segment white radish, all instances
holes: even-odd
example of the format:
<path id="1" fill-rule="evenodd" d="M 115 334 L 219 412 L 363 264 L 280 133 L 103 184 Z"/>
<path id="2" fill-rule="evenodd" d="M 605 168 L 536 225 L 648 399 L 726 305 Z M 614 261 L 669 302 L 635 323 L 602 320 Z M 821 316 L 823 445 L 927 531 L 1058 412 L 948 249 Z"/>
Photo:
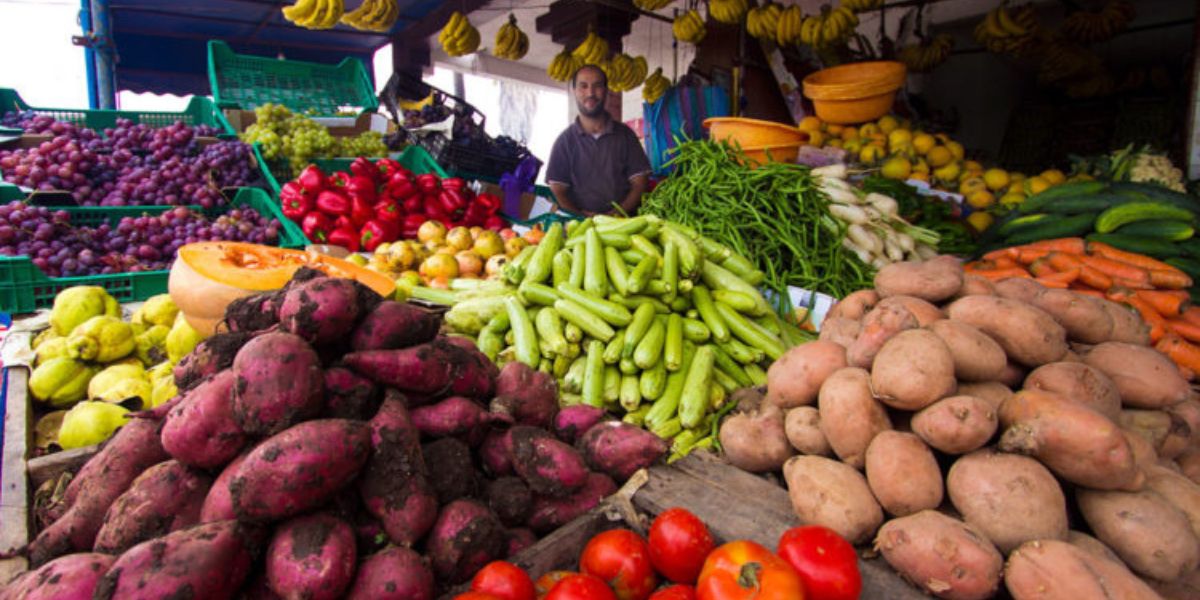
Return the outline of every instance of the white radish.
<path id="1" fill-rule="evenodd" d="M 937 250 L 925 244 L 918 244 L 915 249 L 915 253 L 923 260 L 927 260 L 937 256 Z"/>
<path id="2" fill-rule="evenodd" d="M 862 204 L 862 200 L 855 194 L 851 191 L 844 190 L 839 188 L 823 187 L 822 191 L 834 202 L 851 205 L 857 205 Z"/>
<path id="3" fill-rule="evenodd" d="M 850 226 L 847 231 L 847 236 L 851 239 L 858 245 L 869 250 L 874 254 L 879 254 L 883 252 L 884 248 L 883 242 L 875 235 L 862 225 L 856 224 Z"/>
<path id="4" fill-rule="evenodd" d="M 869 193 L 864 200 L 884 214 L 893 217 L 898 216 L 899 208 L 897 201 L 890 197 L 877 193 Z"/>
<path id="5" fill-rule="evenodd" d="M 828 208 L 830 214 L 844 222 L 852 225 L 856 225 L 866 223 L 870 220 L 867 214 L 863 209 L 856 206 L 850 206 L 839 204 L 830 204 Z"/>
<path id="6" fill-rule="evenodd" d="M 893 262 L 901 262 L 904 258 L 904 251 L 893 239 L 888 238 L 884 240 L 886 256 Z"/>
<path id="7" fill-rule="evenodd" d="M 827 178 L 845 179 L 848 174 L 846 165 L 843 163 L 836 163 L 838 164 L 829 165 L 822 167 L 812 169 L 811 173 L 816 176 Z"/>
<path id="8" fill-rule="evenodd" d="M 895 239 L 896 243 L 903 249 L 905 253 L 911 253 L 915 250 L 916 244 L 912 237 L 902 232 L 896 232 Z"/>
<path id="9" fill-rule="evenodd" d="M 843 246 L 854 253 L 863 263 L 870 264 L 873 257 L 870 251 L 855 244 L 851 239 L 847 237 L 843 241 Z"/>

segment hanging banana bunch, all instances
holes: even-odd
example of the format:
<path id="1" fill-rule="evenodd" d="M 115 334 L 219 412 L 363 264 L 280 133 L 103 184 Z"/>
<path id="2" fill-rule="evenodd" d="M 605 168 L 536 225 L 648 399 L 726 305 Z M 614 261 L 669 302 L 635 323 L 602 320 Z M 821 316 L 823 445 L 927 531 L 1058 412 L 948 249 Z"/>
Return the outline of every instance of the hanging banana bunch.
<path id="1" fill-rule="evenodd" d="M 1011 10 L 1002 5 L 995 8 L 974 29 L 974 39 L 993 53 L 1006 53 L 1020 54 L 1030 49 L 1036 42 L 1036 34 L 1039 28 L 1035 10 L 1030 3 Z"/>
<path id="2" fill-rule="evenodd" d="M 579 68 L 583 66 L 584 62 L 572 53 L 565 49 L 553 58 L 547 69 L 547 74 L 553 79 L 557 81 L 564 82 L 569 81 L 573 75 Z"/>
<path id="3" fill-rule="evenodd" d="M 376 32 L 388 32 L 397 21 L 399 14 L 399 8 L 396 0 L 364 0 L 360 6 L 353 11 L 347 12 L 341 16 L 340 22 L 360 30 Z"/>
<path id="4" fill-rule="evenodd" d="M 516 61 L 524 57 L 529 49 L 529 37 L 519 29 L 515 16 L 510 13 L 508 21 L 497 31 L 493 50 L 493 54 L 499 58 Z"/>
<path id="5" fill-rule="evenodd" d="M 779 23 L 783 10 L 779 4 L 771 2 L 764 5 L 750 9 L 747 15 L 746 24 L 747 31 L 751 36 L 764 41 L 776 41 Z"/>
<path id="6" fill-rule="evenodd" d="M 622 53 L 616 55 L 601 65 L 607 76 L 609 89 L 616 92 L 623 92 L 631 90 L 641 85 L 645 80 L 648 69 L 648 65 L 644 57 L 631 57 L 626 54 Z"/>
<path id="7" fill-rule="evenodd" d="M 317 30 L 330 29 L 337 25 L 344 13 L 344 0 L 299 0 L 296 4 L 282 8 L 282 12 L 286 20 L 304 28 Z"/>
<path id="8" fill-rule="evenodd" d="M 672 25 L 673 36 L 679 41 L 694 44 L 698 44 L 704 39 L 706 32 L 703 20 L 696 10 L 689 10 L 675 18 Z"/>
<path id="9" fill-rule="evenodd" d="M 844 43 L 855 31 L 859 23 L 857 16 L 845 6 L 839 6 L 829 10 L 823 10 L 822 14 L 804 18 L 800 28 L 799 37 L 800 42 L 816 49 L 826 49 Z"/>
<path id="10" fill-rule="evenodd" d="M 947 61 L 954 44 L 953 40 L 950 35 L 940 34 L 929 40 L 924 40 L 920 43 L 902 47 L 898 52 L 898 57 L 906 66 L 909 71 L 916 72 L 927 72 Z"/>
<path id="11" fill-rule="evenodd" d="M 1132 3 L 1127 0 L 1109 0 L 1099 12 L 1080 10 L 1072 13 L 1063 21 L 1062 30 L 1065 35 L 1072 39 L 1086 44 L 1097 43 L 1107 41 L 1126 28 L 1136 15 L 1136 11 Z"/>
<path id="12" fill-rule="evenodd" d="M 474 52 L 478 49 L 481 39 L 479 31 L 474 27 L 470 23 L 462 13 L 455 11 L 439 34 L 438 39 L 443 48 L 448 55 L 454 57 L 463 56 Z"/>
<path id="13" fill-rule="evenodd" d="M 670 4 L 674 0 L 634 0 L 634 5 L 641 10 L 650 11 L 660 10 Z"/>
<path id="14" fill-rule="evenodd" d="M 590 31 L 583 41 L 572 53 L 583 62 L 581 64 L 587 64 L 600 65 L 609 53 L 609 45 L 607 41 L 597 35 Z"/>
<path id="15" fill-rule="evenodd" d="M 797 44 L 801 38 L 801 29 L 805 19 L 802 9 L 796 5 L 792 5 L 781 11 L 781 15 L 778 23 L 776 35 L 776 41 L 779 46 L 789 46 Z"/>
<path id="16" fill-rule="evenodd" d="M 645 81 L 643 85 L 643 98 L 646 103 L 653 104 L 659 100 L 666 92 L 670 88 L 671 82 L 664 76 L 661 67 L 655 70 Z"/>
<path id="17" fill-rule="evenodd" d="M 842 0 L 841 5 L 846 8 L 855 13 L 859 13 L 880 8 L 884 5 L 884 0 Z"/>
<path id="18" fill-rule="evenodd" d="M 717 22 L 728 24 L 736 24 L 740 23 L 742 18 L 748 11 L 748 6 L 746 0 L 710 0 L 709 5 L 709 13 Z"/>

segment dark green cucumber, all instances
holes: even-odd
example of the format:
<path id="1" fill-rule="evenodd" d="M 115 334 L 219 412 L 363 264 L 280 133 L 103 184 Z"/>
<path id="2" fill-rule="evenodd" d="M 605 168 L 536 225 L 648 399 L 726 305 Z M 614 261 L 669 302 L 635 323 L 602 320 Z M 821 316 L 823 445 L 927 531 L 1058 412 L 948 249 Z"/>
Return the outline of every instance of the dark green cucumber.
<path id="1" fill-rule="evenodd" d="M 1191 223 L 1195 218 L 1195 214 L 1191 211 L 1168 203 L 1156 201 L 1148 202 L 1133 202 L 1117 205 L 1105 210 L 1096 220 L 1096 231 L 1103 233 L 1111 233 L 1121 226 L 1138 221 L 1151 220 L 1173 220 Z"/>
<path id="2" fill-rule="evenodd" d="M 1020 212 L 1026 214 L 1041 212 L 1048 205 L 1054 201 L 1069 197 L 1096 194 L 1106 189 L 1107 183 L 1099 181 L 1080 181 L 1058 185 L 1026 199 L 1019 208 Z"/>
<path id="3" fill-rule="evenodd" d="M 1200 238 L 1194 238 L 1176 244 L 1181 248 L 1184 255 L 1200 259 Z"/>
<path id="4" fill-rule="evenodd" d="M 1042 240 L 1080 236 L 1092 231 L 1097 216 L 1094 212 L 1086 214 L 1077 215 L 1054 219 L 1039 225 L 1021 231 L 1005 239 L 1004 245 L 1008 246 L 1024 244 Z"/>
<path id="5" fill-rule="evenodd" d="M 1109 187 L 1114 191 L 1129 191 L 1144 195 L 1151 200 L 1157 200 L 1196 212 L 1200 212 L 1200 202 L 1195 198 L 1187 194 L 1168 189 L 1159 185 L 1133 182 L 1112 182 Z"/>
<path id="6" fill-rule="evenodd" d="M 1025 229 L 1046 223 L 1059 217 L 1042 213 L 1039 214 L 1023 215 L 1004 222 L 996 226 L 996 234 L 1003 237 L 1007 237 Z"/>
<path id="7" fill-rule="evenodd" d="M 1174 242 L 1182 241 L 1192 238 L 1195 232 L 1194 227 L 1189 223 L 1173 220 L 1145 220 L 1128 224 L 1117 229 L 1114 233 L 1118 234 L 1154 238 Z"/>
<path id="8" fill-rule="evenodd" d="M 1125 251 L 1146 255 L 1161 259 L 1171 257 L 1179 256 L 1185 252 L 1179 245 L 1162 239 L 1116 234 L 1101 234 L 1097 233 L 1086 236 L 1089 241 L 1101 242 Z"/>
<path id="9" fill-rule="evenodd" d="M 1102 193 L 1061 198 L 1050 203 L 1044 208 L 1044 212 L 1062 215 L 1079 214 L 1092 212 L 1098 213 L 1110 208 L 1130 202 L 1147 201 L 1149 197 L 1131 192 L 1115 192 L 1107 191 Z"/>

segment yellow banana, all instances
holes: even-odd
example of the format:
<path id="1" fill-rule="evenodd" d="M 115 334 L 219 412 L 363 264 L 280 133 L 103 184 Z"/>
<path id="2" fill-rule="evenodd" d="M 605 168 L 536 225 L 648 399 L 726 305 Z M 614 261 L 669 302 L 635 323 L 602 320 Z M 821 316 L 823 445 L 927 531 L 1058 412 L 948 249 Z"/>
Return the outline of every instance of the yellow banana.
<path id="1" fill-rule="evenodd" d="M 1028 32 L 1013 20 L 1005 7 L 1001 6 L 995 11 L 997 16 L 997 21 L 1002 29 L 1007 33 L 1009 37 L 1018 37 L 1026 35 Z"/>
<path id="2" fill-rule="evenodd" d="M 308 20 L 314 15 L 320 0 L 300 0 L 295 4 L 282 8 L 282 12 L 286 20 L 298 25 Z"/>
<path id="3" fill-rule="evenodd" d="M 447 22 L 439 33 L 438 38 L 439 43 L 444 46 L 449 40 L 458 35 L 458 30 L 462 22 L 466 19 L 459 11 L 454 11 Z"/>

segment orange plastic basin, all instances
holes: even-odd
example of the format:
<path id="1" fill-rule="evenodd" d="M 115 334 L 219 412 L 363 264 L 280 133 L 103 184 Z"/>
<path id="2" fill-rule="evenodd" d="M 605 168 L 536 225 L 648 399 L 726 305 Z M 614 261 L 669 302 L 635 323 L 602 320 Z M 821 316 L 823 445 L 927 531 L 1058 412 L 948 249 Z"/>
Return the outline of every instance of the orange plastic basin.
<path id="1" fill-rule="evenodd" d="M 861 123 L 877 119 L 888 113 L 893 105 L 896 91 L 905 83 L 906 69 L 902 63 L 893 61 L 870 61 L 829 68 L 811 74 L 803 80 L 804 95 L 812 100 L 818 117 L 826 122 L 844 125 Z"/>
<path id="2" fill-rule="evenodd" d="M 795 162 L 797 158 L 799 149 L 805 144 L 801 143 L 788 144 L 764 146 L 753 148 L 742 148 L 748 162 L 754 165 L 761 165 L 773 162 Z"/>
<path id="3" fill-rule="evenodd" d="M 808 134 L 796 127 L 770 121 L 733 117 L 712 117 L 703 122 L 704 127 L 709 129 L 711 139 L 735 142 L 745 150 L 764 147 L 788 145 L 799 145 L 808 140 Z"/>

